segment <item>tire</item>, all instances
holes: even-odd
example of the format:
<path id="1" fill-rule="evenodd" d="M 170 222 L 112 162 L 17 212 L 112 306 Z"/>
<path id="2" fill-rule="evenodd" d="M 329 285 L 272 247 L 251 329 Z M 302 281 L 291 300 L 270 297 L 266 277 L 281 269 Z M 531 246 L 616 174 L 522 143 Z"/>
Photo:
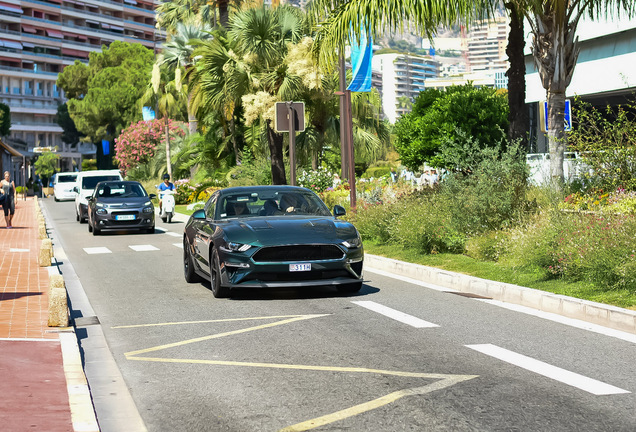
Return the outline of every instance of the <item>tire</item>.
<path id="1" fill-rule="evenodd" d="M 97 227 L 93 227 L 92 231 L 93 235 L 93 236 L 97 236 L 101 234 L 101 230 L 96 228 Z M 89 225 L 90 227 L 90 222 Z"/>
<path id="2" fill-rule="evenodd" d="M 361 290 L 363 283 L 364 282 L 360 281 L 358 282 L 357 282 L 345 285 L 339 286 L 337 288 L 340 293 L 353 294 L 357 293 Z"/>
<path id="3" fill-rule="evenodd" d="M 77 209 L 76 211 L 76 221 L 78 221 L 79 223 L 80 219 L 78 212 L 77 214 Z"/>
<path id="4" fill-rule="evenodd" d="M 88 223 L 88 232 L 91 233 L 93 232 L 93 228 L 89 220 Z"/>
<path id="5" fill-rule="evenodd" d="M 193 283 L 200 282 L 203 280 L 194 270 L 194 264 L 191 255 L 189 251 L 189 246 L 184 238 L 184 249 L 183 247 L 184 253 L 184 276 L 187 283 Z"/>
<path id="6" fill-rule="evenodd" d="M 219 262 L 218 255 L 215 250 L 212 254 L 212 258 L 210 261 L 210 277 L 211 289 L 213 294 L 215 298 L 225 298 L 229 297 L 230 293 L 230 289 L 226 287 L 221 287 L 220 274 L 220 267 Z"/>
<path id="7" fill-rule="evenodd" d="M 167 215 L 167 223 L 171 223 L 173 215 L 173 213 L 172 212 L 168 212 Z"/>
<path id="8" fill-rule="evenodd" d="M 59 202 L 60 200 L 56 197 L 54 195 L 54 200 L 55 202 Z"/>
<path id="9" fill-rule="evenodd" d="M 167 217 L 165 216 L 161 216 L 162 221 L 165 223 L 167 221 Z"/>

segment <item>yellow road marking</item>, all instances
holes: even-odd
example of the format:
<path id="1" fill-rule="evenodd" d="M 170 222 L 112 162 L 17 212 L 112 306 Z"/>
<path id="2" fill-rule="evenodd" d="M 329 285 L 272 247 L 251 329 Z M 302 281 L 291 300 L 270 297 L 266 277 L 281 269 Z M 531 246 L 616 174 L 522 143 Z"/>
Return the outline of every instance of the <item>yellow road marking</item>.
<path id="1" fill-rule="evenodd" d="M 180 325 L 195 324 L 210 323 L 233 322 L 239 321 L 260 320 L 276 319 L 285 318 L 290 318 L 306 316 L 327 316 L 325 315 L 285 315 L 281 316 L 268 316 L 262 317 L 240 318 L 227 319 L 209 320 L 190 321 L 180 322 L 155 323 L 151 324 L 126 325 L 120 326 L 116 326 L 110 327 L 113 329 L 136 328 L 149 327 L 161 326 Z"/>
<path id="2" fill-rule="evenodd" d="M 150 357 L 137 357 L 138 355 L 153 352 L 184 345 L 273 327 L 307 319 L 328 316 L 329 314 L 314 315 L 300 315 L 278 316 L 230 319 L 149 324 L 111 327 L 115 328 L 125 328 L 146 327 L 168 325 L 193 324 L 287 318 L 277 322 L 206 336 L 125 353 L 127 360 L 173 363 L 184 363 L 231 366 L 313 371 L 317 371 L 376 374 L 429 379 L 438 380 L 425 386 L 397 391 L 373 400 L 330 414 L 319 417 L 284 428 L 278 432 L 297 432 L 306 431 L 370 411 L 394 402 L 406 396 L 421 395 L 445 388 L 461 382 L 478 377 L 477 375 L 459 375 L 420 373 L 353 367 L 322 366 L 230 361 L 197 359 L 160 358 Z"/>
<path id="3" fill-rule="evenodd" d="M 446 378 L 425 386 L 397 391 L 371 401 L 360 404 L 340 411 L 283 428 L 278 432 L 298 432 L 305 431 L 329 424 L 350 417 L 361 414 L 394 402 L 406 396 L 421 395 L 445 388 L 450 386 L 476 377 L 471 375 L 447 375 Z"/>
<path id="4" fill-rule="evenodd" d="M 133 356 L 150 352 L 157 351 L 189 344 L 223 337 L 233 335 L 269 328 L 294 322 L 309 319 L 326 316 L 329 314 L 324 314 L 322 315 L 302 315 L 280 321 L 247 328 L 211 335 L 163 345 L 125 353 L 126 356 Z"/>
<path id="5" fill-rule="evenodd" d="M 286 364 L 248 362 L 196 359 L 163 358 L 145 357 L 136 357 L 130 353 L 126 353 L 127 359 L 131 360 L 174 363 L 184 363 L 201 364 L 250 367 L 297 370 L 335 372 L 362 373 L 386 375 L 404 377 L 408 377 L 432 379 L 443 380 L 448 378 L 462 375 L 437 374 L 386 370 L 356 367 L 321 366 L 317 365 L 308 365 Z M 477 376 L 469 375 L 465 375 L 465 377 L 473 378 Z"/>

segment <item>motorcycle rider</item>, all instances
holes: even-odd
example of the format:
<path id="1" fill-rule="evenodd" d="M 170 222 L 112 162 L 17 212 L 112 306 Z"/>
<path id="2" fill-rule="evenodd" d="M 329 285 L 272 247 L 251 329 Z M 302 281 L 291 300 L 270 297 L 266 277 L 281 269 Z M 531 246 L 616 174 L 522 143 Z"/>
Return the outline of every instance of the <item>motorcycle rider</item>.
<path id="1" fill-rule="evenodd" d="M 175 185 L 171 182 L 170 181 L 170 177 L 167 173 L 163 175 L 163 183 L 160 184 L 157 188 L 159 191 L 159 214 L 163 213 L 162 212 L 162 207 L 164 193 L 161 193 L 167 190 L 174 191 L 175 189 Z"/>

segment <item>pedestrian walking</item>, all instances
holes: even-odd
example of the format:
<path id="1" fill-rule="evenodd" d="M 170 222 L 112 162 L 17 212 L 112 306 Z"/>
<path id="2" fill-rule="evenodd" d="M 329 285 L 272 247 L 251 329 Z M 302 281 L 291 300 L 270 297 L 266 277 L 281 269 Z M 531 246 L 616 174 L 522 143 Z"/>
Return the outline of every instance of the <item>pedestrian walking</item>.
<path id="1" fill-rule="evenodd" d="M 15 185 L 11 178 L 9 171 L 4 171 L 4 179 L 0 183 L 5 199 L 2 205 L 4 212 L 6 224 L 6 228 L 12 228 L 12 219 L 15 212 L 15 198 L 16 190 Z"/>

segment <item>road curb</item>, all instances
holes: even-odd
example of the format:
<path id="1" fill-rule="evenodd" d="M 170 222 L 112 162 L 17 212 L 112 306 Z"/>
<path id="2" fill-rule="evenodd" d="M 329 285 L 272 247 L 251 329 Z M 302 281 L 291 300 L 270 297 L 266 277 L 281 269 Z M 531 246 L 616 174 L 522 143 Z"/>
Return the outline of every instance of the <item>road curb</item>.
<path id="1" fill-rule="evenodd" d="M 365 253 L 365 266 L 394 274 L 454 290 L 478 295 L 509 303 L 520 305 L 584 321 L 618 330 L 636 334 L 636 311 L 551 293 L 516 285 L 488 280 L 427 266 L 400 261 L 393 259 Z"/>

